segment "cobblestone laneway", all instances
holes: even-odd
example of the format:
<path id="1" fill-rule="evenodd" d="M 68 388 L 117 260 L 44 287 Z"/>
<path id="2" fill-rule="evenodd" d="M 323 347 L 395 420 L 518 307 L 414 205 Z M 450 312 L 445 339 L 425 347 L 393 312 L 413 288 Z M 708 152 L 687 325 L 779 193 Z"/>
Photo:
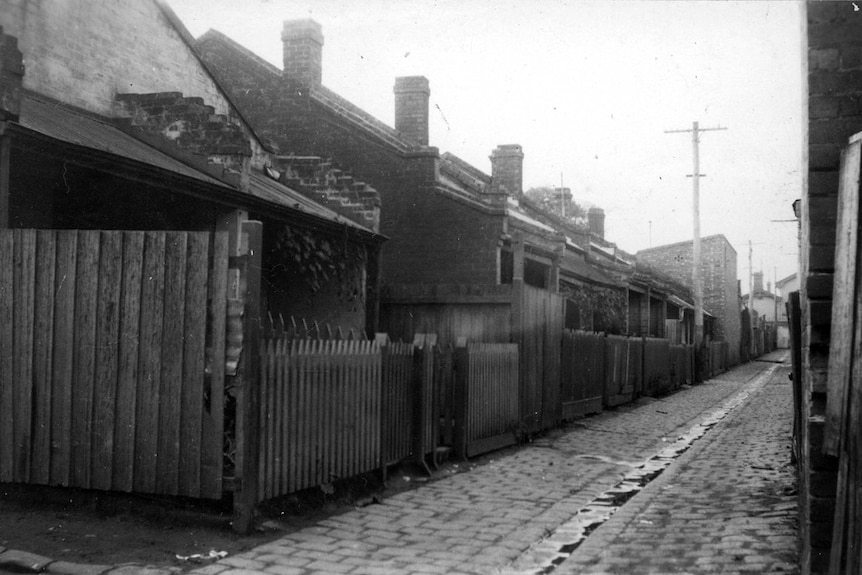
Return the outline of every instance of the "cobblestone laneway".
<path id="1" fill-rule="evenodd" d="M 796 528 L 796 502 L 788 432 L 792 421 L 792 400 L 787 368 L 781 368 L 756 389 L 747 402 L 731 413 L 670 468 L 589 537 L 578 550 L 553 573 L 563 574 L 593 573 L 797 573 Z"/>
<path id="2" fill-rule="evenodd" d="M 277 541 L 195 571 L 200 574 L 239 575 L 253 571 L 280 575 L 322 573 L 380 574 L 427 573 L 535 573 L 545 569 L 538 547 L 601 493 L 619 483 L 624 475 L 667 446 L 717 407 L 743 391 L 758 388 L 750 406 L 742 406 L 699 441 L 680 460 L 593 533 L 557 571 L 562 573 L 601 572 L 633 573 L 632 564 L 643 572 L 700 572 L 700 568 L 724 565 L 767 566 L 751 558 L 763 555 L 761 546 L 747 538 L 766 537 L 773 546 L 774 567 L 794 559 L 782 549 L 793 544 L 792 526 L 782 524 L 792 512 L 792 498 L 784 496 L 783 472 L 788 452 L 777 444 L 787 440 L 790 410 L 786 368 L 759 362 L 744 365 L 718 378 L 658 400 L 647 399 L 581 421 L 523 448 L 494 454 L 490 462 L 344 514 L 323 520 L 314 526 L 289 533 Z M 719 497 L 738 511 L 723 518 L 704 510 L 707 504 Z M 737 431 L 731 446 L 722 449 L 719 429 Z M 676 468 L 703 459 L 703 465 L 676 479 Z M 701 534 L 695 529 L 699 522 L 711 524 L 711 531 Z M 657 549 L 669 549 L 668 561 L 660 562 Z M 773 384 L 762 383 L 766 371 L 774 371 Z M 607 545 L 619 546 L 617 550 L 605 552 Z M 619 558 L 629 558 L 629 563 L 614 562 Z M 674 535 L 662 534 L 662 526 Z"/>

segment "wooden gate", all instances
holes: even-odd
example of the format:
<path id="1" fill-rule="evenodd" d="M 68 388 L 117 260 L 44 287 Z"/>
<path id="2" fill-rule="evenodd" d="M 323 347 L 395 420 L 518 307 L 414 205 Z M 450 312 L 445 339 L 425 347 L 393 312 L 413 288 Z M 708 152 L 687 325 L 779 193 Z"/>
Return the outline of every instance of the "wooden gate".
<path id="1" fill-rule="evenodd" d="M 518 346 L 514 344 L 470 343 L 456 350 L 456 417 L 454 447 L 457 456 L 469 457 L 517 443 L 516 429 L 519 415 L 518 396 Z"/>
<path id="2" fill-rule="evenodd" d="M 228 252 L 227 234 L 200 232 L 66 231 L 17 229 L 0 231 L 0 482 L 15 482 L 220 499 L 222 492 L 224 353 Z"/>
<path id="3" fill-rule="evenodd" d="M 605 355 L 606 365 L 605 376 L 604 405 L 610 407 L 629 402 L 640 392 L 642 381 L 642 340 L 620 336 L 610 335 L 605 339 L 606 351 Z"/>
<path id="4" fill-rule="evenodd" d="M 564 298 L 549 291 L 523 285 L 518 314 L 521 330 L 513 330 L 521 351 L 520 371 L 521 375 L 520 394 L 521 422 L 530 433 L 550 428 L 561 421 L 560 370 L 561 345 L 564 320 Z"/>
<path id="5" fill-rule="evenodd" d="M 576 417 L 601 411 L 605 377 L 605 338 L 603 334 L 579 331 L 565 330 L 563 334 L 562 347 L 562 374 L 562 419 L 570 420 Z"/>

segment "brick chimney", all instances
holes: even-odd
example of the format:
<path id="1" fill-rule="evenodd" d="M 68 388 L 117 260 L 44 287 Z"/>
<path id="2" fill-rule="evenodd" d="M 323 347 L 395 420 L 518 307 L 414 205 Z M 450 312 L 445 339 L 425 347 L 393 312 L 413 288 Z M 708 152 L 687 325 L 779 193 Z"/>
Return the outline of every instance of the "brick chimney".
<path id="1" fill-rule="evenodd" d="M 505 193 L 516 198 L 520 198 L 523 192 L 523 157 L 522 146 L 515 144 L 510 145 L 500 145 L 492 151 L 490 158 L 492 167 L 491 188 L 491 193 Z"/>
<path id="2" fill-rule="evenodd" d="M 429 100 L 430 92 L 428 79 L 422 76 L 396 77 L 394 88 L 395 98 L 395 128 L 412 143 L 423 146 L 429 146 Z"/>
<path id="3" fill-rule="evenodd" d="M 17 38 L 4 33 L 0 25 L 0 121 L 5 120 L 17 121 L 20 114 L 20 102 L 24 70 L 22 54 L 17 45 Z"/>
<path id="4" fill-rule="evenodd" d="M 763 272 L 753 272 L 753 281 L 754 285 L 753 289 L 756 294 L 763 291 Z"/>
<path id="5" fill-rule="evenodd" d="M 303 86 L 307 88 L 315 88 L 320 86 L 322 81 L 322 48 L 324 41 L 321 25 L 312 19 L 301 19 L 284 21 L 282 34 L 283 50 L 283 75 L 299 82 Z"/>
<path id="6" fill-rule="evenodd" d="M 603 209 L 598 207 L 591 207 L 588 211 L 588 224 L 591 233 L 603 239 L 605 235 L 605 214 Z"/>

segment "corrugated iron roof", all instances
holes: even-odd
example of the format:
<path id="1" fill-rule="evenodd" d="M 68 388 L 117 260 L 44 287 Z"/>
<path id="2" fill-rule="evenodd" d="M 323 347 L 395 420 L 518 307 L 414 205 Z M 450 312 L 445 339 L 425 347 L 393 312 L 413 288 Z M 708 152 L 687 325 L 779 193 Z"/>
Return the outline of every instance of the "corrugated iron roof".
<path id="1" fill-rule="evenodd" d="M 236 189 L 223 182 L 180 161 L 117 128 L 107 119 L 72 109 L 62 104 L 42 99 L 32 94 L 25 94 L 22 98 L 19 124 L 26 129 L 63 142 L 108 153 L 167 171 L 236 193 Z M 271 203 L 305 213 L 327 221 L 374 234 L 374 232 L 344 217 L 261 173 L 252 171 L 249 189 L 251 195 Z"/>
<path id="2" fill-rule="evenodd" d="M 110 153 L 128 159 L 140 162 L 220 187 L 232 189 L 226 184 L 175 159 L 170 156 L 122 131 L 110 123 L 95 116 L 73 110 L 61 104 L 47 101 L 28 94 L 22 96 L 20 119 L 18 123 L 25 128 L 64 142 Z"/>

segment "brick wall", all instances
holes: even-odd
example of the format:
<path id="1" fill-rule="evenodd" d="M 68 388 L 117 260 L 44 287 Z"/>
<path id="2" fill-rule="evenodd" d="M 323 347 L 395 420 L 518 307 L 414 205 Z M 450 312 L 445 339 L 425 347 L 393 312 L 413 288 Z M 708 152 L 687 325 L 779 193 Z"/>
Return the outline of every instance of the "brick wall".
<path id="1" fill-rule="evenodd" d="M 112 115 L 115 94 L 133 92 L 140 93 L 174 91 L 202 98 L 220 114 L 229 114 L 229 106 L 206 71 L 153 0 L 68 0 L 53 2 L 23 1 L 0 2 L 0 24 L 8 34 L 17 36 L 26 64 L 24 87 L 84 109 L 108 116 Z"/>
<path id="2" fill-rule="evenodd" d="M 804 446 L 800 468 L 802 553 L 803 572 L 822 573 L 827 572 L 836 480 L 837 459 L 822 455 L 823 419 L 826 403 L 826 384 L 831 322 L 831 304 L 837 210 L 838 172 L 841 149 L 851 135 L 862 130 L 862 18 L 852 3 L 808 2 L 806 23 L 807 55 L 808 168 L 806 189 L 802 199 L 800 274 L 800 296 L 802 327 L 803 406 L 808 411 L 801 440 Z"/>
<path id="3" fill-rule="evenodd" d="M 380 265 L 384 284 L 405 283 L 471 283 L 496 284 L 498 275 L 498 244 L 504 230 L 503 215 L 439 193 L 435 188 L 440 159 L 436 148 L 408 149 L 394 145 L 373 126 L 368 131 L 360 127 L 367 120 L 347 109 L 338 111 L 289 81 L 282 81 L 278 70 L 220 34 L 210 32 L 197 42 L 204 58 L 260 135 L 276 140 L 283 155 L 316 156 L 330 159 L 334 165 L 351 173 L 353 177 L 374 187 L 380 195 L 380 233 L 391 238 L 383 246 Z"/>
<path id="4" fill-rule="evenodd" d="M 737 254 L 723 235 L 701 238 L 701 271 L 704 289 L 704 309 L 716 317 L 714 336 L 729 343 L 729 365 L 739 364 L 739 350 L 741 331 L 737 286 Z M 637 259 L 666 273 L 676 280 L 688 287 L 692 287 L 691 271 L 692 267 L 692 241 L 680 243 L 643 250 L 637 253 Z"/>

